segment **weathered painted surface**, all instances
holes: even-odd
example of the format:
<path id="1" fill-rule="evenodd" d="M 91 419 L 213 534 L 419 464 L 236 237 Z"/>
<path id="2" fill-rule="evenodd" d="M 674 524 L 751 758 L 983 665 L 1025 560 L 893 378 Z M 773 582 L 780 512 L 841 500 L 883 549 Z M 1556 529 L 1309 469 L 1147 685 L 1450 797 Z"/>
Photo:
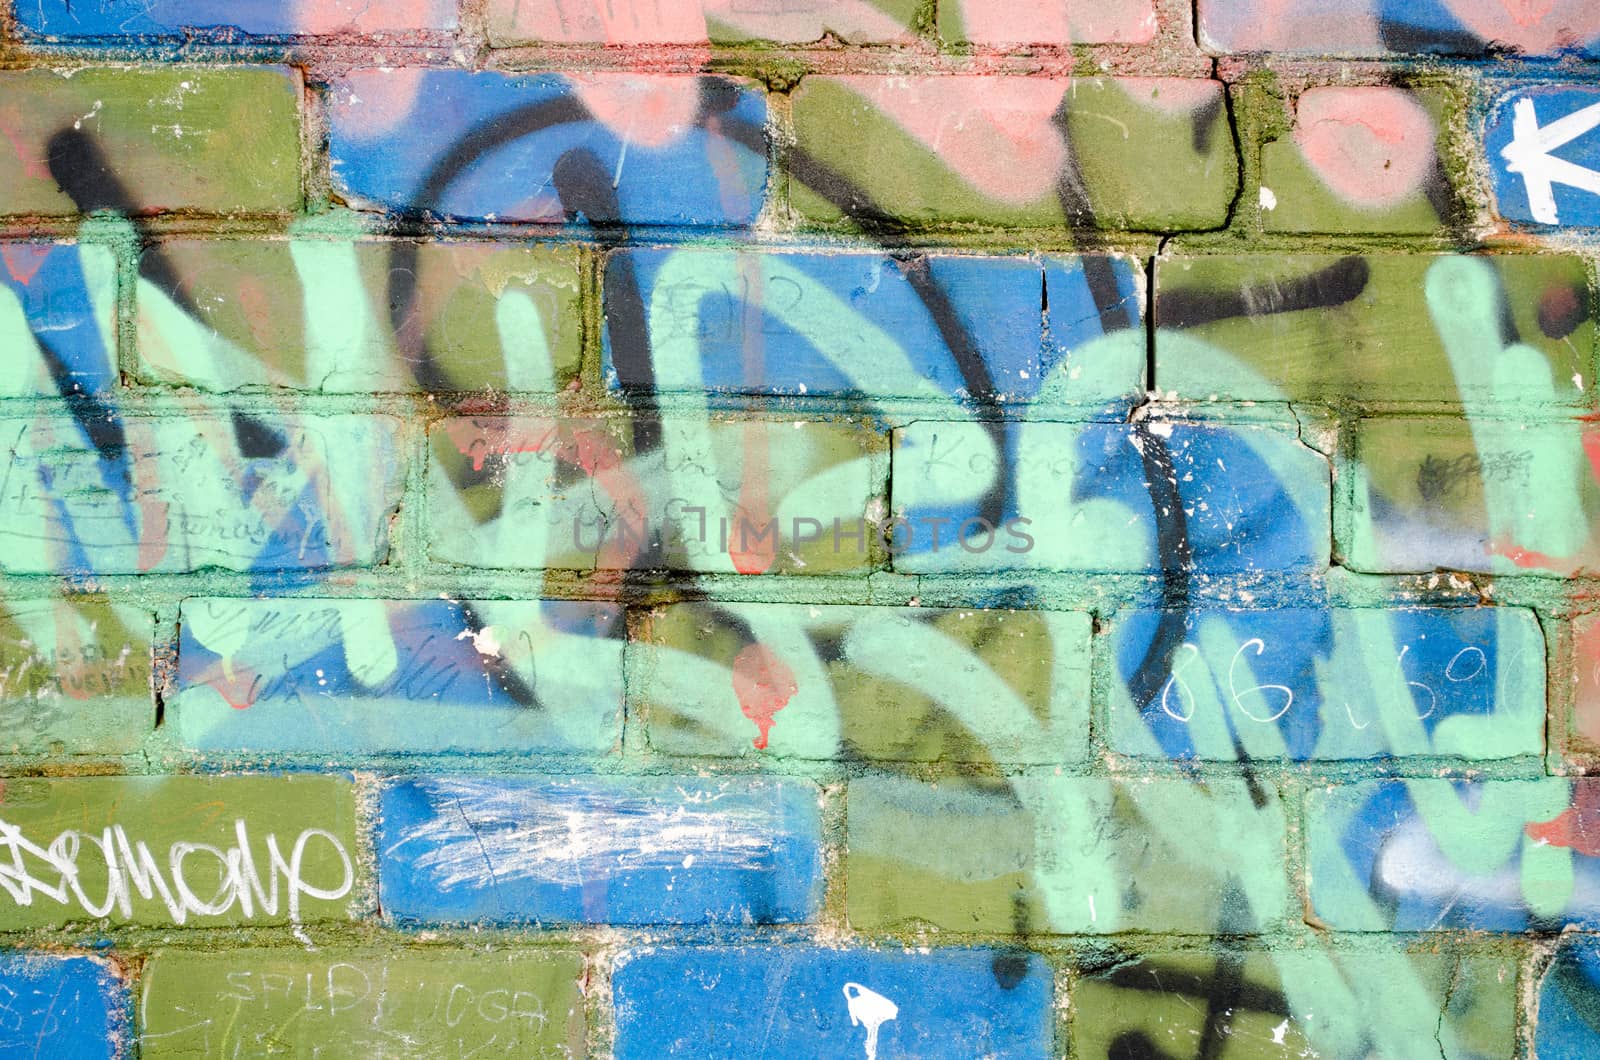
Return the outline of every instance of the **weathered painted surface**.
<path id="1" fill-rule="evenodd" d="M 439 948 L 408 954 L 374 950 L 319 949 L 315 954 L 281 949 L 245 949 L 216 953 L 164 949 L 156 953 L 144 972 L 139 1003 L 142 1057 L 225 1057 L 278 1054 L 297 1055 L 479 1057 L 582 1057 L 586 1054 L 579 955 L 557 951 L 516 954 Z"/>
<path id="2" fill-rule="evenodd" d="M 617 1056 L 623 1060 L 724 1055 L 730 1043 L 749 1035 L 751 997 L 772 998 L 771 1019 L 762 1027 L 761 1052 L 769 1056 L 852 1056 L 916 1056 L 937 1060 L 973 1057 L 1020 1058 L 1050 1055 L 1052 1038 L 1049 1017 L 1053 975 L 1039 957 L 998 951 L 946 949 L 934 955 L 906 952 L 769 946 L 737 948 L 659 948 L 622 953 L 613 977 L 619 1023 Z"/>
<path id="3" fill-rule="evenodd" d="M 776 924 L 809 920 L 817 912 L 821 894 L 819 789 L 804 781 L 707 780 L 693 777 L 547 779 L 437 776 L 401 782 L 384 789 L 379 838 L 381 902 L 387 914 L 400 923 L 601 924 Z"/>
<path id="4" fill-rule="evenodd" d="M 0 8 L 0 844 L 0 1053 L 51 1055 L 1041 1057 L 1585 1057 L 1596 1051 L 1596 785 L 1600 768 L 1600 443 L 1596 429 L 1600 20 L 1580 0 L 490 0 L 455 2 L 23 0 Z"/>

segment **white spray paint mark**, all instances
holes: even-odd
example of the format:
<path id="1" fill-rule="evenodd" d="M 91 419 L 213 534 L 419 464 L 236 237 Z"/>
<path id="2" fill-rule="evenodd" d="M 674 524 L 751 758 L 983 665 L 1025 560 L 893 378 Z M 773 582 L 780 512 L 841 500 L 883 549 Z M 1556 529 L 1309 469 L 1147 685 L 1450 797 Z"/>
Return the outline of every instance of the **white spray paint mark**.
<path id="1" fill-rule="evenodd" d="M 1600 173 L 1554 156 L 1549 153 L 1600 125 L 1600 103 L 1581 108 L 1541 128 L 1533 99 L 1524 96 L 1513 105 L 1513 140 L 1501 152 L 1509 172 L 1520 174 L 1523 178 L 1531 214 L 1535 221 L 1546 224 L 1560 223 L 1552 185 L 1559 183 L 1600 196 Z"/>
<path id="2" fill-rule="evenodd" d="M 865 1054 L 867 1060 L 876 1060 L 879 1032 L 883 1023 L 897 1018 L 898 1006 L 886 997 L 858 983 L 848 982 L 843 987 L 852 1026 L 864 1025 L 866 1029 Z"/>
<path id="3" fill-rule="evenodd" d="M 1275 209 L 1278 204 L 1275 193 L 1268 187 L 1264 185 L 1259 188 L 1259 203 L 1261 208 L 1269 211 Z"/>
<path id="4" fill-rule="evenodd" d="M 470 639 L 475 649 L 481 656 L 499 658 L 502 653 L 502 646 L 496 637 L 492 626 L 487 626 L 477 632 L 466 628 L 457 634 L 456 641 Z"/>
<path id="5" fill-rule="evenodd" d="M 480 891 L 500 881 L 527 880 L 570 886 L 650 869 L 674 871 L 700 863 L 706 867 L 757 870 L 771 865 L 779 842 L 786 833 L 781 807 L 770 800 L 715 806 L 722 796 L 714 792 L 678 791 L 675 797 L 621 794 L 566 787 L 511 787 L 472 778 L 440 778 L 419 782 L 434 811 L 431 816 L 404 830 L 386 854 L 414 842 L 429 848 L 413 862 L 443 892 L 465 887 Z"/>
<path id="6" fill-rule="evenodd" d="M 1285 1044 L 1285 1036 L 1289 1027 L 1290 1022 L 1286 1017 L 1280 1024 L 1273 1028 L 1272 1043 L 1280 1045 Z"/>

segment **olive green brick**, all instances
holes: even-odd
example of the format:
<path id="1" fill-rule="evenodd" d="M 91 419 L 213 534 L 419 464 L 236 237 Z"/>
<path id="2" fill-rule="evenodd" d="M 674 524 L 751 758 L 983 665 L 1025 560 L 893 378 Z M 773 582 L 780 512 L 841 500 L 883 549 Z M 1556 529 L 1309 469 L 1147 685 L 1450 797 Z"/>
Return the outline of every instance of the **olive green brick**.
<path id="1" fill-rule="evenodd" d="M 1076 1057 L 1192 1055 L 1196 1041 L 1216 1042 L 1209 1054 L 1224 1060 L 1315 1056 L 1335 1060 L 1359 1060 L 1371 1056 L 1512 1056 L 1516 1052 L 1517 961 L 1505 955 L 1387 949 L 1343 951 L 1324 944 L 1302 949 L 1145 954 L 1078 978 L 1072 992 L 1072 1040 Z M 1228 998 L 1218 1014 L 1217 998 Z"/>
<path id="2" fill-rule="evenodd" d="M 301 206 L 300 74 L 286 67 L 184 68 L 98 68 L 64 73 L 41 69 L 0 72 L 0 126 L 12 150 L 0 150 L 0 214 L 74 215 L 82 210 L 112 209 L 137 215 L 182 210 L 210 213 L 287 213 Z"/>
<path id="3" fill-rule="evenodd" d="M 161 950 L 147 963 L 141 983 L 139 1051 L 143 1057 L 225 1057 L 249 1055 L 491 1057 L 581 1057 L 586 1055 L 581 956 L 559 951 L 318 949 L 312 952 L 293 949 L 241 949 L 225 953 Z"/>
<path id="4" fill-rule="evenodd" d="M 123 754 L 136 750 L 155 725 L 155 708 L 151 685 L 152 614 L 138 608 L 91 598 L 11 602 L 0 613 L 0 752 L 81 756 Z"/>
<path id="5" fill-rule="evenodd" d="M 1389 253 L 1341 256 L 1323 254 L 1226 256 L 1159 259 L 1156 264 L 1156 387 L 1161 392 L 1185 400 L 1425 402 L 1429 403 L 1502 402 L 1525 410 L 1531 404 L 1574 405 L 1588 400 L 1585 381 L 1592 378 L 1597 347 L 1588 264 L 1576 256 L 1553 254 L 1472 257 Z M 1464 261 L 1487 274 L 1483 286 L 1505 313 L 1506 321 L 1542 365 L 1513 375 L 1455 372 L 1446 332 L 1435 325 L 1439 299 L 1430 297 L 1429 279 L 1447 275 Z"/>
<path id="6" fill-rule="evenodd" d="M 344 920 L 356 909 L 358 852 L 355 798 L 350 780 L 332 775 L 253 775 L 249 776 L 154 776 L 6 780 L 0 808 L 0 835 L 4 836 L 6 870 L 0 873 L 0 931 L 102 920 L 151 926 L 229 926 Z"/>
<path id="7" fill-rule="evenodd" d="M 1238 186 L 1238 161 L 1220 82 L 1166 78 L 1046 79 L 980 75 L 936 77 L 810 77 L 792 97 L 797 146 L 791 166 L 790 200 L 801 218 L 822 223 L 840 223 L 843 213 L 876 218 L 874 226 L 908 227 L 969 224 L 1010 227 L 1078 226 L 1143 230 L 1194 230 L 1221 226 Z"/>
<path id="8" fill-rule="evenodd" d="M 863 931 L 927 927 L 951 932 L 1249 934 L 1284 924 L 1288 906 L 1284 808 L 1275 791 L 1256 780 L 1212 778 L 1203 786 L 1177 777 L 1113 779 L 1026 775 L 1006 779 L 950 778 L 930 783 L 907 777 L 877 775 L 849 782 L 847 795 L 848 837 L 845 870 L 850 924 Z"/>
<path id="9" fill-rule="evenodd" d="M 1082 761 L 1088 754 L 1090 620 L 1085 614 L 1026 611 L 763 604 L 683 603 L 650 612 L 633 657 L 634 716 L 641 718 L 651 748 L 668 754 L 831 760 L 847 749 L 874 761 L 1056 763 Z"/>
<path id="10" fill-rule="evenodd" d="M 145 252 L 148 264 L 157 254 L 182 282 L 182 298 L 145 278 L 138 285 L 138 375 L 142 381 L 178 384 L 216 392 L 256 386 L 335 393 L 498 390 L 554 393 L 577 376 L 581 338 L 578 253 L 575 247 L 308 240 L 291 241 L 177 240 Z"/>

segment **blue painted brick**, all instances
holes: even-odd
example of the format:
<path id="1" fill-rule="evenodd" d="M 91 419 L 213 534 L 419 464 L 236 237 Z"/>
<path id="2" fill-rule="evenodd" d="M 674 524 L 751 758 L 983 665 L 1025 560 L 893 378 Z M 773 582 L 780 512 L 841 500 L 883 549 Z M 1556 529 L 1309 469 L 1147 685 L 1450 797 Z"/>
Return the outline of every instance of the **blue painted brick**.
<path id="1" fill-rule="evenodd" d="M 913 257 L 857 252 L 775 252 L 676 247 L 627 250 L 611 255 L 606 269 L 604 366 L 608 386 L 616 392 L 644 382 L 627 374 L 632 364 L 652 363 L 649 385 L 658 391 L 954 399 L 1037 400 L 1046 381 L 1054 381 L 1055 401 L 1094 405 L 1131 398 L 1143 390 L 1144 340 L 1139 328 L 1142 279 L 1132 259 L 1099 256 L 1043 259 L 946 254 Z"/>
<path id="2" fill-rule="evenodd" d="M 752 223 L 761 207 L 767 181 L 764 95 L 727 78 L 601 73 L 578 78 L 551 73 L 523 76 L 459 70 L 358 70 L 333 85 L 330 144 L 335 189 L 360 207 L 469 220 L 735 226 Z"/>
<path id="3" fill-rule="evenodd" d="M 105 964 L 90 958 L 14 953 L 0 956 L 0 1057 L 48 1057 L 54 1060 L 83 1060 L 121 1055 L 117 1042 L 124 1029 L 127 1005 L 125 988 Z"/>
<path id="4" fill-rule="evenodd" d="M 0 396 L 99 394 L 117 385 L 114 351 L 115 261 L 105 247 L 38 243 L 0 243 L 0 348 L 8 353 L 0 376 Z"/>
<path id="5" fill-rule="evenodd" d="M 798 922 L 809 919 L 821 906 L 820 793 L 810 782 L 680 777 L 532 778 L 431 777 L 399 781 L 383 792 L 379 843 L 381 903 L 388 915 L 403 923 L 435 922 L 673 924 Z"/>
<path id="6" fill-rule="evenodd" d="M 1550 160 L 1589 171 L 1588 184 L 1600 181 L 1600 88 L 1590 86 L 1548 85 L 1517 89 L 1498 99 L 1485 130 L 1484 144 L 1500 216 L 1515 222 L 1562 227 L 1600 227 L 1600 192 L 1547 178 Z M 1553 126 L 1567 120 L 1575 124 L 1563 128 L 1574 135 L 1546 150 L 1541 143 L 1551 136 Z M 1560 128 L 1553 130 L 1558 138 L 1565 135 Z"/>
<path id="7" fill-rule="evenodd" d="M 752 1056 L 806 1060 L 822 1057 L 920 1058 L 924 1060 L 969 1060 L 973 1058 L 1040 1058 L 1052 1055 L 1052 973 L 1038 956 L 952 948 L 921 953 L 781 947 L 712 949 L 667 948 L 622 954 L 613 977 L 619 1060 L 641 1060 L 658 1057 L 737 1058 Z"/>
<path id="8" fill-rule="evenodd" d="M 281 0 L 26 0 L 17 5 L 17 21 L 24 31 L 34 35 L 63 38 L 139 35 L 159 37 L 182 37 L 192 30 L 234 29 L 248 34 L 277 36 L 350 30 L 361 31 L 418 29 L 451 29 L 457 25 L 455 0 L 427 0 L 426 4 L 375 4 L 361 0 L 307 0 L 292 4 Z"/>

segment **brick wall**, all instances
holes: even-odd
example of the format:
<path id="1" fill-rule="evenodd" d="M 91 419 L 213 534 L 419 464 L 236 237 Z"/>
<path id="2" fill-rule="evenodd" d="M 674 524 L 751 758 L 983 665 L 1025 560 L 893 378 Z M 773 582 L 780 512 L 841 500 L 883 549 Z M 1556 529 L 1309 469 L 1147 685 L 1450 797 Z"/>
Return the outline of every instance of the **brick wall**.
<path id="1" fill-rule="evenodd" d="M 1600 854 L 1600 535 L 1595 238 L 1600 229 L 1600 10 L 1589 0 L 1098 0 L 18 0 L 0 10 L 0 832 L 0 1056 L 1239 1057 L 1584 1057 L 1600 1050 Z"/>

